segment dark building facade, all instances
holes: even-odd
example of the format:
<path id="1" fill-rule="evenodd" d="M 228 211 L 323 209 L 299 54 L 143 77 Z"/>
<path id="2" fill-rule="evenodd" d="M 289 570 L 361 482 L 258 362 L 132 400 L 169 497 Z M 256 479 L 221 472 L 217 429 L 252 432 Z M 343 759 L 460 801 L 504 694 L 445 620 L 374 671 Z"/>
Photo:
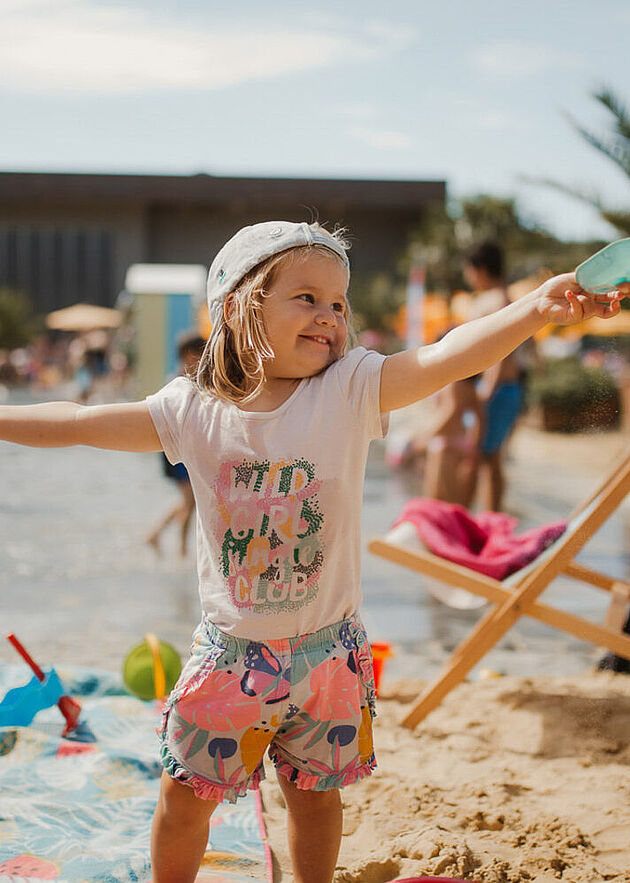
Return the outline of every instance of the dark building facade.
<path id="1" fill-rule="evenodd" d="M 46 312 L 81 301 L 111 307 L 122 287 L 126 269 L 132 263 L 195 263 L 208 265 L 222 244 L 243 225 L 269 219 L 310 220 L 316 218 L 329 226 L 340 224 L 348 228 L 352 242 L 351 259 L 353 272 L 364 273 L 391 269 L 429 204 L 445 202 L 445 182 L 413 181 L 233 178 L 203 175 L 185 176 L 0 173 L 0 285 L 27 292 L 37 312 Z"/>

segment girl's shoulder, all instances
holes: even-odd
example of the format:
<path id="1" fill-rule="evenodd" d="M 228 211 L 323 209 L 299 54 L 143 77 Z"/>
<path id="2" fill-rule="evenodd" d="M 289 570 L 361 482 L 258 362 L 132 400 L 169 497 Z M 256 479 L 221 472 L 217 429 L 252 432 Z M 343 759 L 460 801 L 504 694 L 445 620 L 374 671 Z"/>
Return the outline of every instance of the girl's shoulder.
<path id="1" fill-rule="evenodd" d="M 195 380 L 187 375 L 179 375 L 171 380 L 154 395 L 167 398 L 172 400 L 176 400 L 200 407 L 206 407 L 209 405 L 216 405 L 218 406 L 230 404 L 218 397 L 200 388 L 195 381 Z"/>
<path id="2" fill-rule="evenodd" d="M 173 401 L 178 399 L 183 401 L 190 399 L 195 396 L 198 391 L 196 386 L 190 378 L 184 375 L 178 375 L 170 380 L 160 389 L 148 398 L 154 398 L 168 399 Z"/>
<path id="3" fill-rule="evenodd" d="M 195 383 L 188 376 L 179 376 L 172 379 L 154 394 L 147 396 L 147 401 L 152 412 L 158 411 L 170 418 L 175 419 L 181 422 L 200 407 L 201 394 Z"/>
<path id="4" fill-rule="evenodd" d="M 357 346 L 329 367 L 324 373 L 321 399 L 324 403 L 326 413 L 329 417 L 333 412 L 341 418 L 345 413 L 345 425 L 349 424 L 358 431 L 362 428 L 370 438 L 382 438 L 387 428 L 381 417 L 380 406 L 380 388 L 381 370 L 386 357 L 376 351 Z"/>
<path id="5" fill-rule="evenodd" d="M 334 379 L 343 386 L 355 383 L 362 378 L 368 379 L 375 374 L 379 374 L 386 357 L 373 350 L 369 350 L 362 346 L 356 346 L 341 358 L 331 364 L 322 375 L 328 379 Z"/>

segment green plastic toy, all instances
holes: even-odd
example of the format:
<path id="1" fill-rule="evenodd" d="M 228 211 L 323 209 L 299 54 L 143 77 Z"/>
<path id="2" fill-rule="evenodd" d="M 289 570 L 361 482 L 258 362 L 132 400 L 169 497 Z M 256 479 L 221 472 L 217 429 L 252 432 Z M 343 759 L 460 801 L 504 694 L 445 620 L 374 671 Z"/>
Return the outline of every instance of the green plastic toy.
<path id="1" fill-rule="evenodd" d="M 169 644 L 160 640 L 150 632 L 144 636 L 144 641 L 132 649 L 126 657 L 123 666 L 123 680 L 128 690 L 142 700 L 161 699 L 170 692 L 177 680 L 181 671 L 181 659 L 179 653 Z"/>

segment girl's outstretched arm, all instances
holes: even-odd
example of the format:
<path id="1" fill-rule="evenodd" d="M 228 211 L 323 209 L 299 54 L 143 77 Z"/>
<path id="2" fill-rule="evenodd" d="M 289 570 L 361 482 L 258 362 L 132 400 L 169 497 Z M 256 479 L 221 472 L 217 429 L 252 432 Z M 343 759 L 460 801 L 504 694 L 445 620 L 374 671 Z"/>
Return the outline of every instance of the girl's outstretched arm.
<path id="1" fill-rule="evenodd" d="M 550 278 L 533 292 L 493 313 L 455 328 L 436 343 L 393 355 L 386 359 L 381 373 L 380 405 L 382 413 L 403 407 L 429 395 L 446 385 L 484 371 L 507 356 L 522 343 L 550 322 L 558 324 L 573 324 L 593 316 L 609 318 L 620 312 L 620 295 L 618 291 L 604 296 L 587 294 L 580 289 L 572 273 Z M 630 295 L 630 284 L 620 286 L 621 294 Z"/>
<path id="2" fill-rule="evenodd" d="M 147 403 L 141 402 L 84 406 L 70 402 L 56 402 L 28 405 L 0 406 L 0 439 L 20 444 L 39 447 L 62 447 L 74 445 L 84 445 L 115 450 L 142 452 L 155 452 L 163 449 L 152 420 Z"/>

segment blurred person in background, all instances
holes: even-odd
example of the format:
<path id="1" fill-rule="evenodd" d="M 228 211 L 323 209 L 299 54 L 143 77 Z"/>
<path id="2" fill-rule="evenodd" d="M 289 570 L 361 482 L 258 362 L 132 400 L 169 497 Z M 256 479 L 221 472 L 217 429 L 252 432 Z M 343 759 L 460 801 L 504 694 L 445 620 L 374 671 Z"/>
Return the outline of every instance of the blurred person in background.
<path id="1" fill-rule="evenodd" d="M 92 400 L 98 391 L 109 371 L 109 339 L 107 333 L 103 330 L 94 330 L 81 335 L 76 338 L 71 342 L 68 353 L 70 362 L 74 367 L 74 382 L 77 388 L 77 402 L 85 404 Z"/>
<path id="2" fill-rule="evenodd" d="M 484 431 L 479 443 L 480 473 L 482 488 L 482 508 L 492 511 L 502 511 L 505 488 L 503 461 L 503 450 L 523 407 L 524 397 L 523 373 L 517 349 L 499 363 L 484 372 L 478 385 L 477 392 L 484 408 Z M 493 242 L 485 241 L 472 248 L 465 257 L 464 276 L 475 296 L 470 319 L 478 318 L 495 312 L 510 303 L 504 276 L 504 256 L 501 248 Z"/>
<path id="3" fill-rule="evenodd" d="M 417 470 L 421 474 L 422 496 L 468 507 L 472 506 L 477 486 L 479 463 L 479 445 L 484 423 L 484 409 L 476 390 L 479 374 L 445 386 L 432 397 L 433 419 L 428 429 L 414 434 L 402 451 L 399 465 Z M 447 332 L 436 339 L 441 340 Z"/>
<path id="4" fill-rule="evenodd" d="M 182 559 L 187 553 L 189 527 L 195 507 L 195 501 L 189 475 L 183 463 L 171 464 L 163 452 L 161 455 L 163 470 L 166 477 L 175 482 L 179 493 L 179 499 L 152 530 L 147 537 L 147 541 L 159 555 L 160 549 L 160 539 L 163 532 L 172 522 L 176 522 L 179 530 L 179 552 Z M 207 342 L 196 332 L 186 334 L 179 339 L 178 346 L 178 357 L 180 365 L 179 375 L 195 377 L 200 358 Z"/>
<path id="5" fill-rule="evenodd" d="M 433 428 L 433 433 L 426 446 L 423 496 L 468 507 L 472 506 L 477 484 L 479 461 L 479 440 L 483 425 L 483 408 L 475 387 L 477 377 L 471 377 L 449 385 L 437 394 L 436 423 Z"/>

